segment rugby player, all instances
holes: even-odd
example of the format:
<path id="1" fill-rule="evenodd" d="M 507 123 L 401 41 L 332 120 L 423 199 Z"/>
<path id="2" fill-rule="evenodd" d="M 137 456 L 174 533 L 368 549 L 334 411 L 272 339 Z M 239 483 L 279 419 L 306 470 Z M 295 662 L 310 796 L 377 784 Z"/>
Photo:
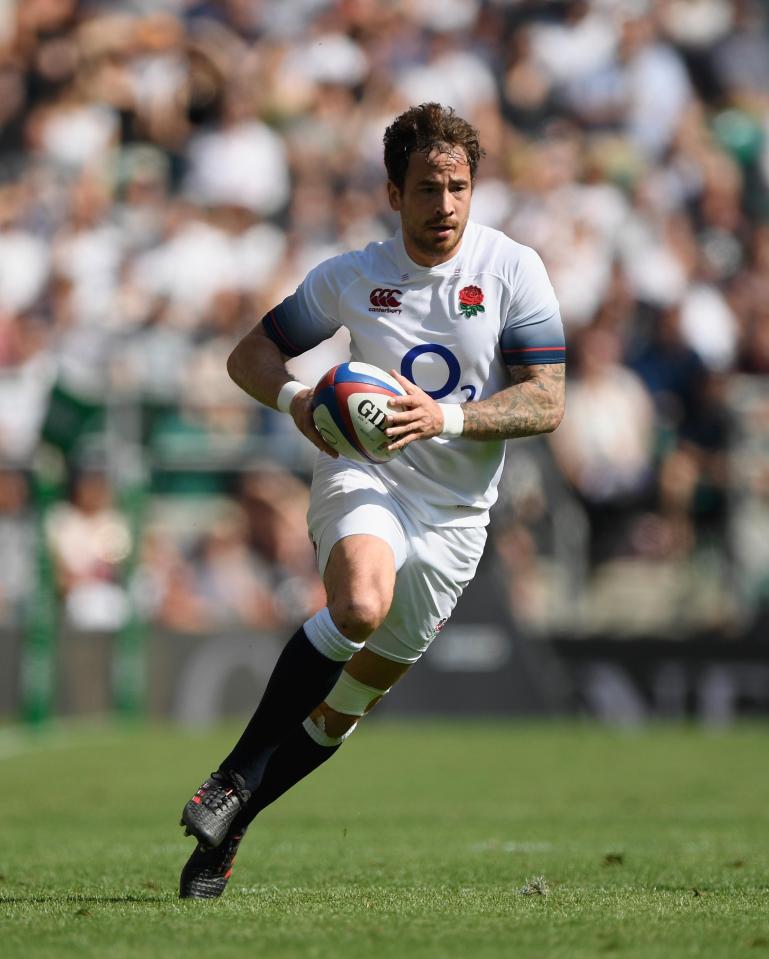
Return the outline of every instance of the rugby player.
<path id="1" fill-rule="evenodd" d="M 236 346 L 227 363 L 230 375 L 253 399 L 291 415 L 297 427 L 319 450 L 312 485 L 308 522 L 327 596 L 327 605 L 298 629 L 281 654 L 254 715 L 234 747 L 183 808 L 182 823 L 198 844 L 180 876 L 182 898 L 216 898 L 226 889 L 236 851 L 250 822 L 261 810 L 334 754 L 362 718 L 421 656 L 447 620 L 478 565 L 504 459 L 505 440 L 553 431 L 563 415 L 565 344 L 557 300 L 539 255 L 502 233 L 469 221 L 473 184 L 482 151 L 477 130 L 450 109 L 429 102 L 406 110 L 388 126 L 383 140 L 389 204 L 400 216 L 400 228 L 392 238 L 322 262 Z M 384 465 L 365 465 L 337 456 L 315 429 L 311 411 L 312 390 L 290 376 L 284 363 L 332 336 L 341 325 L 349 330 L 352 358 L 391 371 L 407 392 L 391 401 L 387 434 L 401 454 Z"/>

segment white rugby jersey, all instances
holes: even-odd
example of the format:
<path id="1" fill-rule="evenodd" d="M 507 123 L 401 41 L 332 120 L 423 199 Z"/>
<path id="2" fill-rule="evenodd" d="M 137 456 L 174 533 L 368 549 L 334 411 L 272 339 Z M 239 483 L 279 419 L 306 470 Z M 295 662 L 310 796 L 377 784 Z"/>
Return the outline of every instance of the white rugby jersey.
<path id="1" fill-rule="evenodd" d="M 351 358 L 401 373 L 440 402 L 457 403 L 484 399 L 509 385 L 508 365 L 564 363 L 565 345 L 558 303 L 538 253 L 495 230 L 469 221 L 458 252 L 449 260 L 434 267 L 419 266 L 407 255 L 400 231 L 387 241 L 371 243 L 363 249 L 333 257 L 312 270 L 296 290 L 263 319 L 265 331 L 287 357 L 299 355 L 335 333 L 341 325 L 349 330 Z M 476 526 L 488 523 L 488 509 L 494 504 L 504 459 L 504 442 L 437 437 L 409 444 L 400 455 L 386 464 L 354 467 L 373 471 L 412 514 L 431 525 Z"/>

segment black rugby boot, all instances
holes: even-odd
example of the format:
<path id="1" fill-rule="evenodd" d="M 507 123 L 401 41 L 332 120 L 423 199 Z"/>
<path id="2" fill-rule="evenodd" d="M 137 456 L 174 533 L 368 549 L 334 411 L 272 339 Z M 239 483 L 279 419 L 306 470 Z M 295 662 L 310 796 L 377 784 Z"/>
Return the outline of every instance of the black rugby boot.
<path id="1" fill-rule="evenodd" d="M 226 837 L 235 818 L 247 803 L 250 795 L 241 776 L 233 771 L 223 772 L 221 770 L 213 773 L 199 788 L 195 794 L 184 806 L 180 824 L 186 827 L 186 834 L 194 836 L 202 846 L 212 848 L 218 847 Z"/>
<path id="2" fill-rule="evenodd" d="M 233 864 L 241 841 L 245 833 L 245 828 L 226 837 L 217 848 L 207 848 L 199 844 L 181 871 L 179 897 L 183 899 L 215 899 L 222 895 L 232 873 Z"/>

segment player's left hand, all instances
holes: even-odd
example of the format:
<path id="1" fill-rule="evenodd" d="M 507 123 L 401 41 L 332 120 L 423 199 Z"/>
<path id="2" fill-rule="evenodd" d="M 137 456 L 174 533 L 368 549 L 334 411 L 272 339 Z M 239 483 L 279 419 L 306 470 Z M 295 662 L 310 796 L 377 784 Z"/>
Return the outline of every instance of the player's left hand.
<path id="1" fill-rule="evenodd" d="M 389 416 L 385 433 L 393 441 L 388 445 L 388 450 L 402 449 L 413 441 L 427 439 L 439 435 L 444 427 L 443 413 L 438 403 L 420 388 L 394 370 L 389 373 L 398 381 L 405 391 L 405 396 L 392 398 L 387 405 L 395 411 Z"/>

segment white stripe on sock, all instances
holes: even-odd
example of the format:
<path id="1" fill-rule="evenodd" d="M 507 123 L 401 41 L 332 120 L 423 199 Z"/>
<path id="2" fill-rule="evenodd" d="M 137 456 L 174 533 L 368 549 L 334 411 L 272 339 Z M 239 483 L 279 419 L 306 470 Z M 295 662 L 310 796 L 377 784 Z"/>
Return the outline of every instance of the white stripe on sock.
<path id="1" fill-rule="evenodd" d="M 363 648 L 364 643 L 356 643 L 343 635 L 336 627 L 330 615 L 328 608 L 326 606 L 302 625 L 308 639 L 318 652 L 332 660 L 340 662 L 347 662 L 354 653 Z"/>
<path id="2" fill-rule="evenodd" d="M 352 725 L 341 737 L 331 737 L 322 729 L 318 727 L 312 719 L 309 717 L 303 721 L 303 727 L 305 731 L 318 745 L 329 748 L 339 745 L 343 742 L 350 736 L 357 726 L 357 722 Z"/>

